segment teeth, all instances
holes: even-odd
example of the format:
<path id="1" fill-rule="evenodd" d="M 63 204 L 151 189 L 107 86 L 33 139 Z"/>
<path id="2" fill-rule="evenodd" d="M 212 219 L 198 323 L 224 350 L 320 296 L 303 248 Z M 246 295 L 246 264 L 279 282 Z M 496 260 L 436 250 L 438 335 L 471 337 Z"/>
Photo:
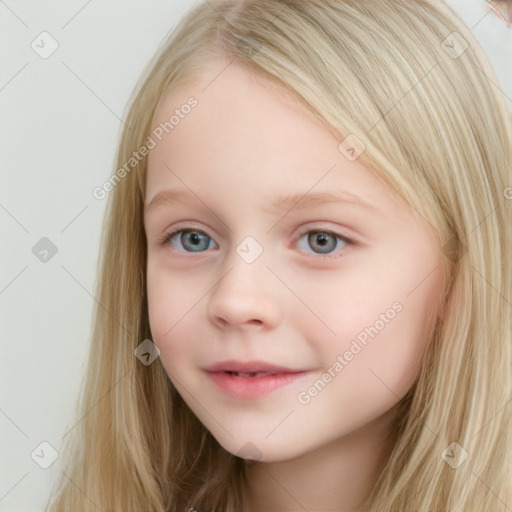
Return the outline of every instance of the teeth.
<path id="1" fill-rule="evenodd" d="M 271 373 L 265 372 L 257 372 L 251 373 L 233 372 L 228 372 L 235 376 L 240 377 L 256 377 L 264 375 L 268 375 Z"/>

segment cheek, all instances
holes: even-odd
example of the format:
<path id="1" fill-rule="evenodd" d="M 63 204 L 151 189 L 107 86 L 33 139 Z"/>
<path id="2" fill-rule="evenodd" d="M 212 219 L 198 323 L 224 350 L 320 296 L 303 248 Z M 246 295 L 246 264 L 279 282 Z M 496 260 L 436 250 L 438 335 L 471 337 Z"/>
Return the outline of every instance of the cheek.
<path id="1" fill-rule="evenodd" d="M 311 329 L 310 340 L 315 340 L 316 352 L 320 354 L 324 373 L 319 372 L 319 379 L 306 383 L 298 400 L 301 404 L 310 403 L 304 409 L 303 421 L 317 429 L 319 422 L 327 428 L 342 425 L 347 432 L 367 423 L 394 407 L 408 392 L 418 375 L 422 354 L 429 340 L 428 329 L 431 298 L 425 294 L 411 295 L 398 301 L 395 294 L 391 293 L 382 300 L 369 297 L 365 304 L 351 305 L 340 312 L 335 326 L 336 336 L 315 334 Z"/>
<path id="2" fill-rule="evenodd" d="M 437 315 L 436 307 L 440 291 L 438 276 L 440 273 L 437 269 L 436 274 L 429 283 L 423 283 L 424 288 L 418 288 L 407 297 L 402 298 L 403 309 L 396 318 L 389 326 L 389 330 L 385 334 L 382 344 L 377 344 L 376 349 L 372 355 L 372 363 L 375 373 L 381 378 L 384 383 L 388 383 L 397 393 L 404 394 L 412 384 L 417 376 L 421 366 L 423 356 L 431 341 Z"/>
<path id="3" fill-rule="evenodd" d="M 315 352 L 320 354 L 323 369 L 332 368 L 339 356 L 343 357 L 343 370 L 338 366 L 330 371 L 343 373 L 354 384 L 361 385 L 366 389 L 388 386 L 397 393 L 404 394 L 414 382 L 419 370 L 422 356 L 431 338 L 442 281 L 441 266 L 436 267 L 436 258 L 433 252 L 420 259 L 407 256 L 402 260 L 385 258 L 381 265 L 365 266 L 363 271 L 355 269 L 336 281 L 325 276 L 307 283 L 308 305 L 318 316 L 305 312 L 296 315 L 305 338 L 314 344 Z"/>
<path id="4" fill-rule="evenodd" d="M 370 319 L 366 326 L 355 336 L 356 342 L 363 338 L 366 343 L 359 343 L 361 350 L 353 360 L 357 361 L 354 365 L 354 370 L 362 380 L 361 384 L 368 389 L 381 389 L 385 394 L 389 393 L 392 400 L 402 398 L 410 388 L 419 374 L 423 357 L 431 340 L 435 318 L 432 313 L 434 294 L 419 293 L 402 299 L 394 303 L 397 307 L 389 317 L 388 322 Z M 353 344 L 351 350 L 357 350 L 357 345 Z"/>
<path id="5" fill-rule="evenodd" d="M 198 302 L 201 297 L 200 289 L 194 292 L 194 288 L 180 280 L 178 275 L 174 275 L 171 280 L 164 269 L 159 269 L 156 265 L 153 269 L 148 265 L 147 281 L 148 311 L 152 340 L 161 352 L 160 357 L 167 370 L 169 365 L 178 365 L 186 355 L 189 344 L 183 343 L 183 339 L 191 339 L 193 332 L 187 332 L 194 323 L 189 321 L 197 312 L 201 306 Z"/>

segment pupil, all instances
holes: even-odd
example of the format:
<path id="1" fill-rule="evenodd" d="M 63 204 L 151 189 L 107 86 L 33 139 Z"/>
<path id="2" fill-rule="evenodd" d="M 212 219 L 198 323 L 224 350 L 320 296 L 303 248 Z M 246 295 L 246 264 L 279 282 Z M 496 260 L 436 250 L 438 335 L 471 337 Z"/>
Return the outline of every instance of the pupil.
<path id="1" fill-rule="evenodd" d="M 318 239 L 317 239 L 321 246 L 325 245 L 327 241 L 326 239 L 326 235 L 324 234 L 320 234 Z"/>
<path id="2" fill-rule="evenodd" d="M 194 251 L 198 251 L 208 247 L 207 238 L 209 238 L 197 232 L 189 232 L 182 235 L 182 242 L 184 247 Z"/>
<path id="3" fill-rule="evenodd" d="M 318 249 L 321 249 L 321 252 L 324 253 L 332 251 L 336 246 L 336 240 L 331 234 L 325 233 L 320 233 L 316 232 L 318 233 L 311 234 L 309 240 L 312 247 L 316 244 Z"/>

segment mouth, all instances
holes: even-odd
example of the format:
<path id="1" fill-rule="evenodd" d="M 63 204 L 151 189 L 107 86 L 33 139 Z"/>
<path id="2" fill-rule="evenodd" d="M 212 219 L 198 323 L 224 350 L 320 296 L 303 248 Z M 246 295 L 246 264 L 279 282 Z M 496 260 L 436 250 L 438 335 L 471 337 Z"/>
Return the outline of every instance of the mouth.
<path id="1" fill-rule="evenodd" d="M 252 372 L 246 373 L 231 371 L 225 371 L 230 375 L 232 375 L 238 377 L 259 377 L 269 375 L 275 375 L 278 373 L 270 372 Z"/>
<path id="2" fill-rule="evenodd" d="M 311 373 L 309 370 L 297 370 L 260 361 L 242 362 L 232 360 L 219 363 L 211 366 L 205 370 L 207 375 L 216 387 L 225 394 L 238 400 L 253 400 L 269 394 L 276 390 L 293 383 Z"/>
<path id="3" fill-rule="evenodd" d="M 294 373 L 302 370 L 298 369 L 294 369 L 259 360 L 253 360 L 244 362 L 230 359 L 232 360 L 221 361 L 210 366 L 205 370 L 212 372 L 227 372 L 250 376 L 257 374 L 271 374 Z"/>

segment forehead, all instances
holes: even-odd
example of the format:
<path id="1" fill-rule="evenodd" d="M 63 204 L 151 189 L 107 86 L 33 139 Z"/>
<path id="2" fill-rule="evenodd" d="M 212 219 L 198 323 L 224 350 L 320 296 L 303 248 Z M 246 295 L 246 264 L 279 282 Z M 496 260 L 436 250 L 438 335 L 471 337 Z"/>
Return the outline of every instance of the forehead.
<path id="1" fill-rule="evenodd" d="M 368 203 L 382 205 L 387 199 L 373 172 L 358 161 L 350 161 L 337 149 L 342 139 L 301 100 L 298 94 L 232 63 L 224 66 L 213 66 L 201 76 L 182 84 L 164 97 L 153 118 L 153 128 L 166 125 L 173 118 L 172 126 L 149 154 L 145 204 L 149 203 L 161 190 L 172 188 L 187 188 L 201 197 L 214 196 L 234 202 L 230 192 L 243 193 L 244 189 L 250 189 L 253 195 L 263 193 L 262 185 L 273 192 L 268 199 L 289 193 L 322 192 L 338 189 L 359 195 L 363 190 Z M 192 97 L 198 102 L 194 108 L 182 108 Z"/>
<path id="2" fill-rule="evenodd" d="M 220 59 L 205 66 L 201 74 L 190 74 L 164 95 L 155 113 L 153 124 L 167 120 L 169 112 L 174 110 L 186 103 L 187 99 L 193 96 L 197 99 L 203 110 L 212 109 L 217 105 L 219 111 L 226 113 L 230 111 L 229 105 L 233 105 L 244 97 L 250 103 L 274 102 L 274 107 L 280 106 L 299 114 L 325 129 L 334 131 L 307 103 L 298 93 L 275 77 L 263 70 L 256 70 L 250 67 L 243 66 L 232 61 L 227 61 Z"/>
<path id="3" fill-rule="evenodd" d="M 222 156 L 228 157 L 227 166 L 231 163 L 236 149 L 239 157 L 243 157 L 246 164 L 257 158 L 262 163 L 272 156 L 285 155 L 289 162 L 303 158 L 305 151 L 311 154 L 329 150 L 331 157 L 337 153 L 337 140 L 324 122 L 309 109 L 296 93 L 291 92 L 231 62 L 223 69 L 220 64 L 205 71 L 204 75 L 186 83 L 171 91 L 164 97 L 155 114 L 152 125 L 153 129 L 167 126 L 169 133 L 163 133 L 163 138 L 149 154 L 149 168 L 163 159 L 180 160 L 187 159 L 187 163 L 208 153 L 210 161 Z M 186 106 L 191 97 L 196 99 L 198 105 L 191 109 Z M 185 151 L 185 147 L 195 147 L 196 152 Z"/>

